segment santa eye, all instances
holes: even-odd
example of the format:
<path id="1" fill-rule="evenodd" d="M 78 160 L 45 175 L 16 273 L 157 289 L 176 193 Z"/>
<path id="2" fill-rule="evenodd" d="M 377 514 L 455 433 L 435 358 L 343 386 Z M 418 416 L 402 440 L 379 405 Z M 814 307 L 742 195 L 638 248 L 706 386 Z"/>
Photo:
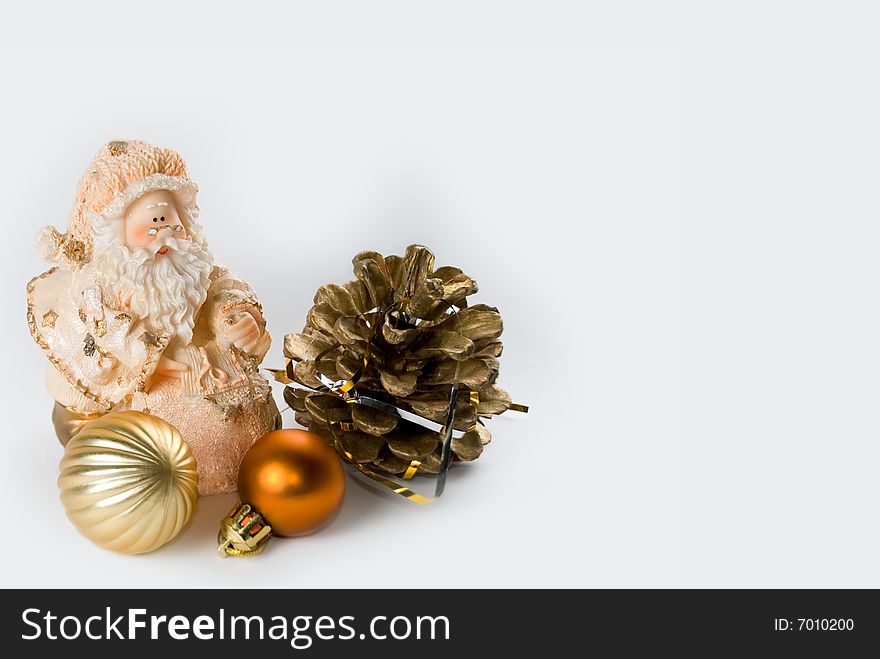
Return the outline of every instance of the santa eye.
<path id="1" fill-rule="evenodd" d="M 164 222 L 165 221 L 165 217 L 163 216 L 161 216 L 160 221 Z"/>
<path id="2" fill-rule="evenodd" d="M 152 221 L 155 222 L 153 223 L 158 222 L 158 218 L 154 217 L 153 219 L 152 217 Z"/>

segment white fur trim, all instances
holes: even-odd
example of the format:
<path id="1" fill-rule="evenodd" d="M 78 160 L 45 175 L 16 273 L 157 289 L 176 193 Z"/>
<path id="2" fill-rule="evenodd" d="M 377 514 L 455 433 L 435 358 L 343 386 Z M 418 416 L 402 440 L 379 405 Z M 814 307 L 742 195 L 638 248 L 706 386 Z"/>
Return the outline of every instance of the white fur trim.
<path id="1" fill-rule="evenodd" d="M 195 183 L 187 179 L 157 173 L 130 184 L 124 191 L 117 193 L 101 213 L 87 213 L 87 217 L 92 225 L 99 218 L 112 219 L 120 217 L 127 206 L 145 193 L 157 190 L 167 190 L 173 192 L 186 209 L 192 221 L 198 217 L 198 207 L 196 203 L 196 196 L 199 188 Z"/>
<path id="2" fill-rule="evenodd" d="M 49 226 L 44 226 L 38 233 L 36 237 L 36 243 L 37 251 L 40 257 L 49 262 L 53 262 L 58 260 L 62 240 L 62 236 L 55 227 Z"/>

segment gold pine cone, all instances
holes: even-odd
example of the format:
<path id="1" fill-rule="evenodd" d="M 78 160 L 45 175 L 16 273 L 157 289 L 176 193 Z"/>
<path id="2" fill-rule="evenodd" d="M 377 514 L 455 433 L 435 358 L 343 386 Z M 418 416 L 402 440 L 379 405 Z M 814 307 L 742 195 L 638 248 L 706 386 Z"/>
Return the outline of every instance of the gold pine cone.
<path id="1" fill-rule="evenodd" d="M 466 433 L 452 442 L 452 461 L 476 460 L 492 436 L 477 418 L 502 413 L 512 405 L 509 394 L 495 384 L 499 370 L 503 324 L 499 310 L 484 304 L 469 306 L 467 298 L 478 290 L 476 282 L 457 267 L 434 268 L 434 254 L 424 246 L 410 245 L 403 256 L 386 256 L 370 251 L 361 252 L 352 259 L 356 279 L 342 285 L 328 284 L 318 289 L 302 332 L 285 336 L 284 353 L 292 360 L 291 379 L 312 390 L 323 387 L 322 376 L 336 382 L 355 377 L 357 392 L 401 408 L 441 424 L 445 423 L 452 385 L 459 384 L 454 427 Z M 287 387 L 284 398 L 294 411 L 297 421 L 361 463 L 370 463 L 391 474 L 402 474 L 414 459 L 421 462 L 420 472 L 438 473 L 442 436 L 391 413 L 362 405 L 349 405 L 335 395 Z M 470 402 L 470 392 L 477 392 L 480 404 L 475 408 Z"/>

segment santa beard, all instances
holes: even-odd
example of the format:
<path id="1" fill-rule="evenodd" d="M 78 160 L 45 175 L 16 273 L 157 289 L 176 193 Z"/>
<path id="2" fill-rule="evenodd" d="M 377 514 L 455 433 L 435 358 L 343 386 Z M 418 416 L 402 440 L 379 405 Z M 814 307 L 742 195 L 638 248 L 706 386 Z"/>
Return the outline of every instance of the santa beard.
<path id="1" fill-rule="evenodd" d="M 197 313 L 206 299 L 213 265 L 213 257 L 202 239 L 197 224 L 189 228 L 191 239 L 180 239 L 167 235 L 161 235 L 147 248 L 128 247 L 121 243 L 114 231 L 96 231 L 91 265 L 102 281 L 105 296 L 117 301 L 120 306 L 132 312 L 158 334 L 169 334 L 184 344 L 191 342 Z M 163 246 L 169 247 L 167 253 L 161 256 L 155 252 Z"/>

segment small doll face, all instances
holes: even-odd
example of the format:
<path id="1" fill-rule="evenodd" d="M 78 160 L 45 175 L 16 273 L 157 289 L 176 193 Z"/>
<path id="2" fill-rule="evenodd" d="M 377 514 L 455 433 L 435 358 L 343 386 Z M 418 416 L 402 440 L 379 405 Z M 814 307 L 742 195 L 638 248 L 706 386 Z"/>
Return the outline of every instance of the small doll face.
<path id="1" fill-rule="evenodd" d="M 156 190 L 144 194 L 129 205 L 125 212 L 125 230 L 124 234 L 125 244 L 130 247 L 148 247 L 152 244 L 161 245 L 161 238 L 167 235 L 180 239 L 188 239 L 188 234 L 177 208 L 177 202 L 173 194 L 166 190 Z M 160 255 L 167 254 L 169 246 L 160 246 L 156 253 Z"/>

